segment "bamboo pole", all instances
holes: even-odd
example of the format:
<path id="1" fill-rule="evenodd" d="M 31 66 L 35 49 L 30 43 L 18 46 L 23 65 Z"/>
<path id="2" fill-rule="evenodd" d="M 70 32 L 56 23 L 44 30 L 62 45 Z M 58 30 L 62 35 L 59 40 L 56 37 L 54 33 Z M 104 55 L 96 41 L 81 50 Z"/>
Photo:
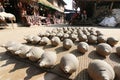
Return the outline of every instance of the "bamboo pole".
<path id="1" fill-rule="evenodd" d="M 113 1 L 111 2 L 110 11 L 113 9 L 114 2 Z"/>
<path id="2" fill-rule="evenodd" d="M 113 5 L 114 5 L 114 1 L 112 0 L 109 11 L 110 15 L 112 13 Z"/>

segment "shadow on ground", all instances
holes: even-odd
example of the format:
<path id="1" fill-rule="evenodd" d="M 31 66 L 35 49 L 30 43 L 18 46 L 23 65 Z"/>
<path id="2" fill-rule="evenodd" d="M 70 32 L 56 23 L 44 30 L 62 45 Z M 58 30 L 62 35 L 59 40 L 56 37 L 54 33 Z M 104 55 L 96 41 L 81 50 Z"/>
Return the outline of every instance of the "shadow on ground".
<path id="1" fill-rule="evenodd" d="M 0 53 L 0 61 L 2 61 L 6 60 L 10 58 L 6 53 L 7 52 L 4 52 Z"/>
<path id="2" fill-rule="evenodd" d="M 24 79 L 25 80 L 30 80 L 33 76 L 42 74 L 43 72 L 44 74 L 44 71 L 37 68 L 33 66 L 30 66 L 26 71 L 27 75 L 26 76 Z"/>
<path id="3" fill-rule="evenodd" d="M 59 64 L 55 67 L 52 69 L 44 69 L 39 67 L 38 64 L 39 63 L 29 61 L 28 59 L 23 59 L 18 56 L 14 55 L 9 52 L 2 52 L 4 53 L 0 53 L 0 58 L 1 56 L 0 61 L 6 61 L 5 64 L 2 64 L 1 67 L 5 67 L 9 65 L 14 64 L 14 66 L 9 72 L 9 73 L 14 72 L 17 70 L 25 68 L 27 68 L 26 72 L 26 76 L 25 76 L 24 80 L 29 80 L 33 77 L 37 75 L 40 75 L 46 72 L 46 74 L 44 76 L 44 80 L 68 80 L 68 78 L 66 78 L 65 79 L 66 76 L 62 75 L 64 74 L 63 73 L 61 70 L 60 71 Z M 63 78 L 58 76 L 63 76 L 64 76 Z M 53 76 L 48 76 L 51 75 Z M 69 76 L 67 75 L 67 77 Z"/>
<path id="4" fill-rule="evenodd" d="M 65 79 L 56 75 L 50 73 L 46 73 L 44 77 L 44 80 L 67 80 L 69 79 Z"/>
<path id="5" fill-rule="evenodd" d="M 0 61 L 6 61 L 5 64 L 2 64 L 1 67 L 5 67 L 12 64 L 15 64 L 13 68 L 11 69 L 10 67 L 11 71 L 10 69 L 9 73 L 14 72 L 17 70 L 25 68 L 28 68 L 26 71 L 27 74 L 25 78 L 24 79 L 24 80 L 28 80 L 32 78 L 34 76 L 42 73 L 46 71 L 44 71 L 39 69 L 28 63 L 24 62 L 25 61 L 28 59 L 22 59 L 17 56 L 13 55 L 9 52 L 2 52 L 4 53 L 0 53 Z"/>
<path id="6" fill-rule="evenodd" d="M 92 80 L 89 75 L 87 71 L 87 69 L 84 69 L 79 73 L 78 74 L 74 80 L 84 80 L 82 79 L 88 80 Z"/>
<path id="7" fill-rule="evenodd" d="M 95 50 L 93 51 L 91 51 L 88 55 L 89 58 L 93 59 L 97 59 L 104 60 L 105 58 L 105 57 L 98 55 Z"/>
<path id="8" fill-rule="evenodd" d="M 110 59 L 111 60 L 115 62 L 120 63 L 120 57 L 115 53 L 111 53 L 109 57 Z"/>
<path id="9" fill-rule="evenodd" d="M 29 64 L 26 64 L 16 60 L 15 57 L 16 56 L 10 56 L 11 53 L 9 52 L 3 52 L 5 53 L 0 53 L 0 58 L 1 56 L 0 61 L 2 61 L 6 60 L 5 64 L 1 65 L 1 67 L 4 67 L 8 65 L 15 64 L 13 69 L 12 69 L 9 71 L 10 73 L 16 71 L 16 70 L 24 68 L 29 67 Z"/>
<path id="10" fill-rule="evenodd" d="M 85 55 L 81 53 L 76 49 L 75 49 L 70 52 L 71 53 L 73 54 L 77 57 Z"/>
<path id="11" fill-rule="evenodd" d="M 64 46 L 61 46 L 59 47 L 54 50 L 58 53 L 62 53 L 61 52 L 69 51 L 64 48 L 62 47 Z"/>
<path id="12" fill-rule="evenodd" d="M 42 48 L 44 49 L 53 48 L 55 47 L 50 44 L 46 45 Z"/>

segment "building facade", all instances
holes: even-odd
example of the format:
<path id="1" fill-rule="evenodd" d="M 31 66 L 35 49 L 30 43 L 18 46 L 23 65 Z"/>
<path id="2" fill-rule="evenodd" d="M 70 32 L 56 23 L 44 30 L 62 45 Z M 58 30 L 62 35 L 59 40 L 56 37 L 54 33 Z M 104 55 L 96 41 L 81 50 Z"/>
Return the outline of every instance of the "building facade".
<path id="1" fill-rule="evenodd" d="M 64 5 L 66 5 L 66 3 L 62 0 L 46 0 L 49 2 L 58 9 L 57 10 L 55 13 L 55 16 L 54 17 L 56 18 L 54 22 L 55 22 L 56 25 L 58 23 L 59 24 L 64 22 L 64 9 L 65 11 Z"/>
<path id="2" fill-rule="evenodd" d="M 76 4 L 75 5 L 74 7 L 77 9 L 79 6 L 81 10 L 81 11 L 86 10 L 88 14 L 89 17 L 95 16 L 99 16 L 102 12 L 106 12 L 110 11 L 114 8 L 120 8 L 120 4 L 119 6 L 120 2 L 120 0 L 74 0 Z"/>
<path id="3" fill-rule="evenodd" d="M 46 18 L 47 20 L 48 15 L 51 15 L 51 23 L 54 24 L 58 24 L 63 22 L 64 12 L 64 8 L 65 2 L 62 0 L 0 0 L 0 1 L 3 5 L 5 9 L 6 12 L 11 13 L 15 15 L 18 23 L 21 23 L 26 22 L 23 20 L 29 20 L 34 23 L 37 24 L 36 21 L 41 19 L 38 19 L 36 20 L 37 17 L 34 16 L 37 16 L 35 15 L 40 16 L 45 19 Z M 23 16 L 27 16 L 27 18 L 29 17 L 29 19 L 27 19 L 22 20 Z M 36 19 L 31 19 L 31 18 L 35 18 Z M 43 22 L 46 22 L 44 19 Z M 42 20 L 41 23 L 42 25 Z M 54 21 L 55 20 L 57 21 Z M 28 22 L 29 24 L 29 21 Z"/>

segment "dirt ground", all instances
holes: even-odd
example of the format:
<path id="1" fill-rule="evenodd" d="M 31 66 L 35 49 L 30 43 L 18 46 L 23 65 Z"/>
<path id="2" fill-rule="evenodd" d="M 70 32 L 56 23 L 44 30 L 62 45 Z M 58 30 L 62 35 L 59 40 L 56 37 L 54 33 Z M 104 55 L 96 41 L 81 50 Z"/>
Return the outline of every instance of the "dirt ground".
<path id="1" fill-rule="evenodd" d="M 0 47 L 0 80 L 65 80 L 67 79 L 63 79 L 63 78 L 51 73 L 46 72 L 38 70 L 37 68 L 36 70 L 36 67 L 26 63 L 20 62 L 22 61 L 17 60 L 6 54 L 5 55 L 6 50 L 4 48 Z M 4 29 L 0 29 L 0 45 L 7 42 L 8 41 L 16 41 L 21 43 L 25 43 L 24 36 L 30 34 L 37 35 L 40 31 L 45 32 L 46 30 L 50 30 L 56 27 L 54 26 L 52 27 L 39 26 L 38 28 L 38 26 L 30 27 L 19 27 L 15 26 L 13 30 L 11 26 L 7 27 L 9 28 Z M 108 28 L 98 27 L 94 27 L 97 29 L 103 31 L 101 32 L 107 36 L 113 36 L 119 39 L 120 41 L 120 35 L 119 37 L 120 31 L 120 29 L 118 28 Z M 63 53 L 70 52 L 76 48 L 75 46 L 72 50 L 63 52 L 61 50 L 61 48 L 56 48 L 59 53 L 61 52 L 61 54 L 57 54 L 59 55 L 63 55 Z M 79 64 L 82 65 L 82 63 L 85 63 L 84 61 L 90 60 L 85 58 L 87 57 L 82 57 L 82 59 L 80 55 L 80 60 L 84 60 Z M 52 50 L 54 49 L 48 47 L 44 47 L 44 49 L 48 50 Z M 84 65 L 86 68 L 88 64 L 84 64 L 81 69 L 83 69 Z M 78 79 L 76 75 L 76 80 L 86 80 L 84 79 Z M 84 78 L 85 78 L 85 76 L 81 77 Z M 61 27 L 59 26 L 55 26 L 57 27 Z M 118 45 L 115 46 L 119 46 L 119 42 Z M 91 49 L 93 49 L 92 46 Z M 85 56 L 87 56 L 86 54 Z M 62 27 L 62 24 L 61 26 Z"/>

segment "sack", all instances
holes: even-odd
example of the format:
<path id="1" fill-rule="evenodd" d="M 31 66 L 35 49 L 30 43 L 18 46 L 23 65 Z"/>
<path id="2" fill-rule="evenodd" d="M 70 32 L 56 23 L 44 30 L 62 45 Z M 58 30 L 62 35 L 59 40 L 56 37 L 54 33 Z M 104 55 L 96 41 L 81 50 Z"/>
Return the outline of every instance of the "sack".
<path id="1" fill-rule="evenodd" d="M 118 24 L 117 23 L 114 17 L 106 17 L 98 24 L 102 26 L 114 27 Z"/>

